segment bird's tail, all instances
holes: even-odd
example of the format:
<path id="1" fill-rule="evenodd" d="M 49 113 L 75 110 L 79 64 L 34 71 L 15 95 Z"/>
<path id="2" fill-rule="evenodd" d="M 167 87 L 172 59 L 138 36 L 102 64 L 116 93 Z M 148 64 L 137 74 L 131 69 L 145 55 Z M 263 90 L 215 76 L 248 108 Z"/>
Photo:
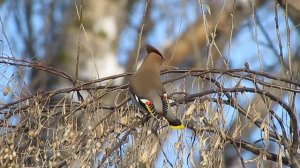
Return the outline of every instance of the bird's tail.
<path id="1" fill-rule="evenodd" d="M 168 122 L 171 128 L 176 129 L 181 129 L 185 128 L 184 126 L 178 118 L 169 111 L 164 117 Z"/>
<path id="2" fill-rule="evenodd" d="M 169 126 L 173 129 L 184 129 L 185 127 L 185 126 L 181 124 L 177 126 L 173 126 L 171 125 Z"/>

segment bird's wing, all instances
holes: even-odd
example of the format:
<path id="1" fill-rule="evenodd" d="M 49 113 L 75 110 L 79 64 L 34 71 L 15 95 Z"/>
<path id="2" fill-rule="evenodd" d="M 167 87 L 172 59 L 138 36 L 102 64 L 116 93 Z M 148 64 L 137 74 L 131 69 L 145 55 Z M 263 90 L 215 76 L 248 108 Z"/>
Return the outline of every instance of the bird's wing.
<path id="1" fill-rule="evenodd" d="M 170 106 L 168 98 L 166 93 L 164 93 L 162 97 L 163 111 L 163 112 L 165 115 L 168 111 Z"/>
<path id="2" fill-rule="evenodd" d="M 163 108 L 163 112 L 164 116 L 163 116 L 168 122 L 170 126 L 176 129 L 180 129 L 184 128 L 184 127 L 179 119 L 169 110 L 171 108 L 169 108 L 170 106 L 167 95 L 168 94 L 164 93 L 162 98 Z"/>
<path id="3" fill-rule="evenodd" d="M 184 128 L 184 127 L 179 119 L 171 112 L 169 107 L 170 107 L 167 94 L 165 93 L 167 92 L 161 93 L 157 92 L 153 92 L 149 94 L 150 100 L 151 100 L 154 102 L 152 103 L 147 102 L 152 105 L 150 106 L 153 107 L 154 111 L 157 111 L 154 113 L 160 115 L 158 116 L 163 116 L 168 122 L 171 127 L 176 129 L 180 129 Z"/>
<path id="4" fill-rule="evenodd" d="M 132 98 L 133 96 L 135 103 L 136 101 L 136 105 L 137 103 L 140 109 L 141 108 L 145 111 L 149 112 L 154 118 L 159 119 L 159 115 L 154 106 L 152 101 L 149 100 L 144 98 L 139 98 L 137 95 L 133 94 L 132 93 Z"/>
<path id="5" fill-rule="evenodd" d="M 165 92 L 162 97 L 158 96 L 158 95 L 153 97 L 153 95 L 151 96 L 150 100 L 142 98 L 140 98 L 136 95 L 133 95 L 136 102 L 140 105 L 155 118 L 158 120 L 162 116 L 166 119 L 171 127 L 175 129 L 180 129 L 184 128 L 184 127 L 181 122 L 169 109 L 169 104 L 168 100 L 167 95 Z M 156 110 L 158 109 L 161 109 L 161 111 Z"/>

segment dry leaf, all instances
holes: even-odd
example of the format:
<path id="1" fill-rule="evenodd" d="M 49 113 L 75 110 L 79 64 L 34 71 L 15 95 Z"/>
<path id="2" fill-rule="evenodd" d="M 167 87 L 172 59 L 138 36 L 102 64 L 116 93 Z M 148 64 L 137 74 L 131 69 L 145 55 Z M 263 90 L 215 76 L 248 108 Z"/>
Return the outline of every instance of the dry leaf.
<path id="1" fill-rule="evenodd" d="M 191 165 L 194 167 L 196 167 L 196 165 L 194 159 L 194 147 L 192 147 L 190 153 L 191 153 L 190 158 Z"/>
<path id="2" fill-rule="evenodd" d="M 6 96 L 11 92 L 11 90 L 9 85 L 8 84 L 4 90 L 3 95 Z"/>
<path id="3" fill-rule="evenodd" d="M 195 110 L 196 106 L 195 104 L 192 104 L 186 112 L 185 114 L 186 116 L 191 115 L 194 110 Z"/>

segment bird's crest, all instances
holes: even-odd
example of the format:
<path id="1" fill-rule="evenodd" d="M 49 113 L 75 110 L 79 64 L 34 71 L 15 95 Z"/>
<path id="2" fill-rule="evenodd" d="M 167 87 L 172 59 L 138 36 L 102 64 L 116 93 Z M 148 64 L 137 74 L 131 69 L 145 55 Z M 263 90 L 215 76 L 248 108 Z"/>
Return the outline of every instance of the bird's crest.
<path id="1" fill-rule="evenodd" d="M 159 57 L 160 55 L 162 59 L 164 59 L 162 54 L 159 50 L 148 44 L 147 43 L 145 47 L 148 54 L 152 52 L 153 52 L 159 55 Z"/>

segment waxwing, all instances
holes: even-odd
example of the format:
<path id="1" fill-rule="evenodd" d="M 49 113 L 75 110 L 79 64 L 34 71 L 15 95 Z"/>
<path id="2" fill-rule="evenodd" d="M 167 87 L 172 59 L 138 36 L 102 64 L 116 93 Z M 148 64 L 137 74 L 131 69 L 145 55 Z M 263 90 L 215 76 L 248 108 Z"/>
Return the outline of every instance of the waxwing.
<path id="1" fill-rule="evenodd" d="M 163 85 L 160 79 L 160 70 L 164 59 L 161 53 L 155 48 L 150 45 L 146 45 L 146 49 L 148 54 L 141 65 L 139 69 L 130 77 L 129 84 L 129 91 L 131 95 L 133 101 L 142 111 L 150 114 L 157 119 L 165 118 L 168 122 L 171 127 L 175 129 L 180 129 L 184 128 L 181 122 L 170 110 L 167 94 Z"/>

